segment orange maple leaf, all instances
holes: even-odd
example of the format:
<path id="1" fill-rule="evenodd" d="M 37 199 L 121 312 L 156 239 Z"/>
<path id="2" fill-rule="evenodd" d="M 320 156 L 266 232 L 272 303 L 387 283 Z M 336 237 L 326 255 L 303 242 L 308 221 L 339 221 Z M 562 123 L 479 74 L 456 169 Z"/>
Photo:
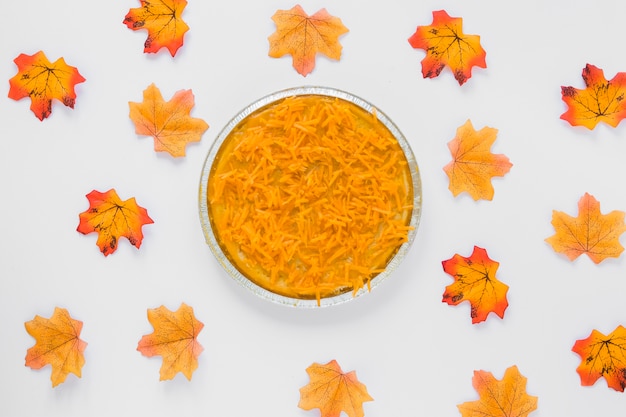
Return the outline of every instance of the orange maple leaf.
<path id="1" fill-rule="evenodd" d="M 433 23 L 429 26 L 418 26 L 415 33 L 408 40 L 413 48 L 426 50 L 426 56 L 422 61 L 422 73 L 424 78 L 433 78 L 438 76 L 446 65 L 450 68 L 459 84 L 463 85 L 471 76 L 472 67 L 477 66 L 486 69 L 486 53 L 480 44 L 480 37 L 476 35 L 465 35 L 462 30 L 462 18 L 450 17 L 444 9 L 439 11 L 433 11 Z"/>
<path id="2" fill-rule="evenodd" d="M 350 417 L 363 417 L 364 413 L 362 403 L 373 399 L 368 393 L 365 385 L 358 381 L 355 370 L 344 374 L 336 360 L 331 360 L 328 364 L 322 364 L 314 363 L 306 369 L 310 379 L 310 383 L 300 389 L 301 397 L 298 406 L 305 410 L 319 408 L 321 412 L 321 417 L 339 417 L 342 411 Z"/>
<path id="3" fill-rule="evenodd" d="M 454 283 L 446 287 L 442 301 L 450 305 L 456 305 L 467 300 L 471 306 L 471 316 L 473 324 L 484 321 L 490 312 L 496 313 L 502 319 L 505 311 L 508 306 L 506 295 L 509 287 L 496 278 L 496 272 L 500 264 L 490 259 L 485 249 L 475 246 L 472 255 L 468 258 L 455 254 L 452 258 L 442 262 L 444 271 L 454 278 Z"/>
<path id="4" fill-rule="evenodd" d="M 163 47 L 168 48 L 172 58 L 183 44 L 184 34 L 190 29 L 182 19 L 182 14 L 187 4 L 187 0 L 140 0 L 142 6 L 138 8 L 131 8 L 125 17 L 123 22 L 126 26 L 134 31 L 144 29 L 148 31 L 148 36 L 144 44 L 144 53 L 155 53 Z"/>
<path id="5" fill-rule="evenodd" d="M 175 93 L 169 102 L 165 102 L 160 91 L 155 85 L 151 84 L 143 93 L 143 103 L 129 102 L 130 110 L 129 115 L 135 126 L 135 131 L 137 135 L 153 136 L 155 151 L 164 151 L 175 157 L 185 156 L 185 148 L 188 143 L 200 141 L 204 132 L 210 127 L 204 120 L 190 116 L 191 110 L 194 106 L 194 97 L 191 90 L 181 90 Z"/>
<path id="6" fill-rule="evenodd" d="M 597 264 L 609 257 L 619 257 L 624 249 L 619 240 L 620 236 L 626 229 L 624 221 L 625 213 L 621 211 L 613 211 L 605 215 L 600 212 L 600 203 L 591 195 L 587 193 L 578 202 L 578 217 L 572 217 L 563 212 L 553 210 L 552 223 L 556 233 L 545 240 L 551 245 L 556 252 L 563 253 L 572 261 L 582 254 L 587 254 L 592 261 Z"/>
<path id="7" fill-rule="evenodd" d="M 80 213 L 77 231 L 84 234 L 88 234 L 94 232 L 98 233 L 97 244 L 102 252 L 106 256 L 116 251 L 120 237 L 126 237 L 138 250 L 141 245 L 143 237 L 142 225 L 154 223 L 149 216 L 146 209 L 137 205 L 134 197 L 122 202 L 113 188 L 108 191 L 104 193 L 94 190 L 86 195 L 91 206 L 84 212 Z"/>
<path id="8" fill-rule="evenodd" d="M 561 86 L 562 98 L 568 107 L 567 111 L 559 117 L 574 126 L 584 126 L 592 130 L 600 120 L 615 128 L 626 115 L 626 100 L 624 100 L 626 91 L 626 72 L 618 72 L 613 79 L 607 81 L 602 70 L 588 63 L 581 74 L 587 88 L 581 90 L 570 86 Z"/>
<path id="9" fill-rule="evenodd" d="M 192 308 L 183 302 L 176 312 L 172 312 L 164 306 L 154 309 L 148 309 L 148 319 L 154 329 L 153 333 L 143 336 L 138 344 L 137 350 L 145 356 L 150 357 L 158 355 L 162 356 L 162 364 L 160 370 L 160 380 L 172 380 L 178 372 L 182 372 L 190 381 L 193 373 L 198 367 L 198 357 L 204 348 L 197 342 L 197 336 L 204 326 L 202 322 L 198 321 L 195 317 Z"/>
<path id="10" fill-rule="evenodd" d="M 484 371 L 474 371 L 474 375 L 472 381 L 473 386 L 479 395 L 480 399 L 476 401 L 462 403 L 456 406 L 463 417 L 526 417 L 533 411 L 537 409 L 538 397 L 527 395 L 526 388 L 527 379 L 521 374 L 516 366 L 512 366 L 506 370 L 502 380 L 497 380 L 490 372 Z"/>
<path id="11" fill-rule="evenodd" d="M 47 364 L 52 366 L 51 379 L 53 387 L 65 381 L 68 374 L 72 373 L 81 378 L 81 370 L 85 362 L 83 352 L 88 344 L 79 338 L 84 323 L 72 318 L 66 309 L 55 307 L 53 315 L 48 319 L 36 315 L 32 321 L 25 322 L 26 331 L 36 340 L 35 345 L 28 349 L 24 364 L 33 369 L 40 369 Z"/>
<path id="12" fill-rule="evenodd" d="M 582 360 L 577 370 L 581 380 L 581 385 L 586 386 L 592 386 L 600 377 L 604 377 L 609 387 L 623 393 L 626 386 L 626 328 L 620 325 L 611 333 L 607 336 L 594 329 L 591 333 L 588 338 L 576 341 L 572 349 L 572 351 L 578 354 Z"/>
<path id="13" fill-rule="evenodd" d="M 306 13 L 299 4 L 288 10 L 279 10 L 271 17 L 276 25 L 276 30 L 268 39 L 270 44 L 269 57 L 278 58 L 291 53 L 293 66 L 297 72 L 304 76 L 308 75 L 315 67 L 315 59 L 318 52 L 323 54 L 332 59 L 339 60 L 341 55 L 342 47 L 338 40 L 339 36 L 349 32 L 340 19 L 331 15 L 323 8 L 311 16 Z"/>
<path id="14" fill-rule="evenodd" d="M 443 168 L 449 178 L 449 188 L 455 197 L 464 191 L 470 194 L 474 200 L 482 199 L 493 200 L 494 190 L 490 179 L 495 176 L 503 176 L 508 173 L 512 165 L 505 155 L 491 153 L 491 147 L 496 139 L 497 129 L 485 127 L 478 131 L 474 129 L 469 119 L 464 125 L 458 128 L 454 139 L 447 144 L 451 153 L 453 160 Z"/>
<path id="15" fill-rule="evenodd" d="M 57 99 L 70 108 L 74 108 L 76 96 L 74 88 L 76 84 L 84 82 L 85 78 L 80 75 L 77 69 L 66 64 L 63 57 L 51 64 L 43 52 L 39 51 L 33 55 L 20 54 L 14 61 L 18 68 L 18 73 L 9 80 L 10 86 L 8 97 L 17 100 L 27 97 L 31 98 L 31 110 L 41 121 L 50 116 L 52 109 L 52 100 Z"/>

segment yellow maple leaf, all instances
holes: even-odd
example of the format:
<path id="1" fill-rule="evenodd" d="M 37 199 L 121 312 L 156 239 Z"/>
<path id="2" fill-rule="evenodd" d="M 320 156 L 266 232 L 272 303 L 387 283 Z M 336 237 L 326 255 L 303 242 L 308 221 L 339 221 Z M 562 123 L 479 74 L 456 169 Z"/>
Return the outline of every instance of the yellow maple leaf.
<path id="1" fill-rule="evenodd" d="M 500 380 L 495 379 L 491 372 L 483 371 L 475 371 L 472 379 L 472 383 L 479 395 L 480 399 L 476 401 L 466 402 L 457 406 L 460 412 L 463 417 L 526 417 L 537 408 L 537 397 L 526 394 L 526 385 L 527 379 L 521 374 L 516 366 L 512 366 L 505 371 L 504 377 Z"/>
<path id="2" fill-rule="evenodd" d="M 153 333 L 143 336 L 138 345 L 137 350 L 145 356 L 150 357 L 158 355 L 162 357 L 162 365 L 160 369 L 160 380 L 166 380 L 173 379 L 178 372 L 182 372 L 188 380 L 191 380 L 193 372 L 198 368 L 198 357 L 204 348 L 197 342 L 197 336 L 204 326 L 202 322 L 198 321 L 195 317 L 192 308 L 183 302 L 178 310 L 173 312 L 164 306 L 148 310 L 148 319 L 154 329 Z"/>
<path id="3" fill-rule="evenodd" d="M 24 324 L 28 333 L 35 338 L 36 344 L 28 349 L 25 361 L 27 366 L 33 369 L 39 369 L 49 364 L 52 368 L 51 379 L 53 387 L 65 381 L 70 372 L 81 378 L 81 370 L 85 362 L 83 352 L 88 344 L 79 338 L 84 323 L 72 318 L 66 309 L 56 307 L 52 316 L 48 319 L 38 316 Z"/>
<path id="4" fill-rule="evenodd" d="M 340 19 L 329 14 L 324 8 L 310 16 L 298 4 L 289 10 L 279 10 L 271 17 L 276 25 L 276 31 L 268 38 L 270 45 L 269 56 L 278 58 L 291 53 L 293 60 L 293 66 L 301 75 L 306 76 L 314 69 L 316 54 L 321 53 L 332 59 L 339 60 L 341 55 L 342 47 L 338 40 L 339 36 L 349 31 L 343 24 Z"/>
<path id="5" fill-rule="evenodd" d="M 485 127 L 478 131 L 474 129 L 469 119 L 464 125 L 458 128 L 454 139 L 447 144 L 453 160 L 443 168 L 449 178 L 449 189 L 456 196 L 462 192 L 468 192 L 474 200 L 484 199 L 493 200 L 494 190 L 490 179 L 495 176 L 503 176 L 508 173 L 512 165 L 505 155 L 491 153 L 491 146 L 496 141 L 497 129 Z"/>
<path id="6" fill-rule="evenodd" d="M 300 389 L 301 396 L 299 407 L 305 410 L 320 408 L 321 417 L 339 417 L 342 411 L 350 417 L 364 417 L 362 403 L 374 400 L 368 393 L 365 385 L 358 380 L 354 371 L 344 373 L 336 361 L 332 360 L 326 364 L 315 363 L 310 366 L 306 370 L 310 378 L 309 384 Z"/>
<path id="7" fill-rule="evenodd" d="M 181 90 L 175 93 L 169 102 L 165 102 L 160 91 L 155 85 L 151 84 L 143 93 L 143 103 L 129 102 L 130 110 L 129 116 L 135 125 L 135 132 L 139 135 L 152 136 L 154 140 L 154 149 L 158 152 L 167 152 L 174 157 L 180 157 L 185 156 L 185 148 L 188 143 L 201 141 L 202 136 L 209 126 L 204 120 L 190 116 L 191 110 L 194 106 L 194 97 L 191 90 Z"/>
<path id="8" fill-rule="evenodd" d="M 552 223 L 556 233 L 545 240 L 551 245 L 556 252 L 563 253 L 572 261 L 582 254 L 587 254 L 592 261 L 597 264 L 609 257 L 618 257 L 624 249 L 619 240 L 620 236 L 626 229 L 626 224 L 624 223 L 625 213 L 621 211 L 613 211 L 605 215 L 600 212 L 600 203 L 591 195 L 587 193 L 578 202 L 579 213 L 577 217 L 570 216 L 563 212 L 553 210 Z"/>

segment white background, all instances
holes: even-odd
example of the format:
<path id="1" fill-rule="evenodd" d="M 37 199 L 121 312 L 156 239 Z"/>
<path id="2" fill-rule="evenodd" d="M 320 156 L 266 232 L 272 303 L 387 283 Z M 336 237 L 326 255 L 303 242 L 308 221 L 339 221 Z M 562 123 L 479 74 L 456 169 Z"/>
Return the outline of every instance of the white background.
<path id="1" fill-rule="evenodd" d="M 319 416 L 319 412 L 298 409 L 299 388 L 307 384 L 306 366 L 336 359 L 345 371 L 355 370 L 375 401 L 364 403 L 365 416 L 458 416 L 457 403 L 479 399 L 471 384 L 473 370 L 487 370 L 499 379 L 514 364 L 528 379 L 527 392 L 539 398 L 536 417 L 623 416 L 625 394 L 608 389 L 603 378 L 591 387 L 583 387 L 575 370 L 581 360 L 570 348 L 594 329 L 607 334 L 626 321 L 626 257 L 594 264 L 585 256 L 571 263 L 543 240 L 552 235 L 552 209 L 576 215 L 578 199 L 587 191 L 600 201 L 602 211 L 625 210 L 626 127 L 574 128 L 558 117 L 566 110 L 559 91 L 563 84 L 583 88 L 581 73 L 587 62 L 604 69 L 607 79 L 626 69 L 626 2 L 614 0 L 436 1 L 301 1 L 309 15 L 324 7 L 351 30 L 339 39 L 344 48 L 340 62 L 318 57 L 315 70 L 305 79 L 291 67 L 291 58 L 269 58 L 267 37 L 276 29 L 270 17 L 278 9 L 289 9 L 297 3 L 281 1 L 225 1 L 191 0 L 182 16 L 191 28 L 175 58 L 164 49 L 157 54 L 143 54 L 146 31 L 132 32 L 122 22 L 129 9 L 140 5 L 138 1 L 23 0 L 3 3 L 0 48 L 0 165 L 0 416 L 43 416 L 178 415 L 231 417 L 256 416 Z M 248 104 L 276 90 L 303 85 L 322 85 L 346 90 L 373 103 L 396 123 L 408 139 L 419 162 L 423 184 L 423 213 L 415 242 L 401 266 L 372 293 L 331 308 L 298 310 L 270 303 L 245 291 L 223 271 L 206 245 L 199 221 L 197 196 L 201 168 L 212 142 L 227 121 Z M 138 137 L 128 116 L 128 101 L 141 102 L 143 89 L 154 82 L 167 100 L 179 89 L 192 89 L 197 104 L 191 113 L 211 125 L 200 143 L 189 145 L 185 159 L 153 152 L 152 138 Z M 507 176 L 494 179 L 494 201 L 474 201 L 466 194 L 453 198 L 443 167 L 450 159 L 447 143 L 468 118 L 477 130 L 488 125 L 500 131 L 492 152 L 506 154 L 514 165 Z M 205 349 L 190 383 L 180 373 L 174 380 L 159 382 L 160 358 L 145 358 L 135 349 L 141 336 L 152 332 L 145 310 L 163 305 L 173 310 L 185 301 L 205 325 L 198 339 Z M 407 41 L 418 25 L 430 25 L 434 9 L 463 19 L 465 34 L 478 34 L 487 53 L 487 69 L 474 68 L 470 81 L 460 87 L 447 69 L 436 79 L 422 79 L 420 62 L 425 52 L 411 48 Z M 440 301 L 445 287 L 452 282 L 440 263 L 457 253 L 468 257 L 476 244 L 501 264 L 497 276 L 510 287 L 504 320 L 492 315 L 483 324 L 471 325 L 468 303 L 453 308 Z M 25 351 L 35 343 L 23 326 L 37 314 L 49 318 L 56 306 L 67 308 L 73 317 L 84 322 L 82 337 L 87 343 L 82 379 L 72 376 L 53 390 L 48 367 L 36 372 L 24 366 Z M 51 117 L 41 122 L 29 111 L 30 101 L 8 99 L 9 80 L 18 71 L 12 59 L 42 50 L 52 62 L 62 56 L 87 79 L 78 86 L 74 111 L 55 101 Z M 123 200 L 134 196 L 156 222 L 143 228 L 145 238 L 139 251 L 123 239 L 117 252 L 105 258 L 95 244 L 96 236 L 76 233 L 79 213 L 88 208 L 87 192 L 115 188 Z"/>

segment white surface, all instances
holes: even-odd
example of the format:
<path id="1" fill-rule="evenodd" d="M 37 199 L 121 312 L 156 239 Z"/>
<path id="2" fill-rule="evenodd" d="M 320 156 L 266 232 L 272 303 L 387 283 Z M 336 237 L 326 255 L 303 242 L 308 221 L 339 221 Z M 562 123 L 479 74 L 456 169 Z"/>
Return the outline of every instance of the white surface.
<path id="1" fill-rule="evenodd" d="M 575 370 L 581 359 L 570 348 L 595 328 L 607 334 L 626 319 L 626 261 L 624 256 L 595 265 L 585 256 L 572 263 L 553 251 L 543 240 L 554 233 L 550 222 L 553 209 L 576 215 L 578 199 L 587 191 L 599 200 L 603 212 L 626 209 L 625 127 L 572 128 L 558 117 L 566 110 L 560 96 L 561 85 L 583 86 L 581 71 L 587 62 L 604 69 L 607 79 L 626 69 L 625 1 L 477 1 L 300 2 L 308 14 L 325 7 L 351 30 L 341 38 L 343 53 L 339 63 L 319 56 L 314 72 L 304 79 L 291 66 L 291 58 L 269 59 L 267 37 L 275 30 L 271 14 L 297 4 L 283 1 L 190 1 L 183 17 L 191 28 L 175 59 L 165 49 L 155 55 L 142 54 L 145 31 L 131 32 L 121 21 L 139 1 L 106 2 L 24 0 L 4 3 L 0 37 L 0 80 L 5 80 L 0 107 L 0 175 L 3 193 L 0 220 L 0 416 L 206 415 L 211 416 L 319 416 L 319 412 L 298 409 L 299 388 L 307 383 L 306 366 L 336 358 L 345 371 L 355 370 L 375 400 L 364 404 L 365 416 L 458 416 L 457 404 L 478 398 L 471 384 L 473 370 L 488 370 L 498 378 L 513 364 L 528 378 L 527 392 L 540 398 L 534 417 L 622 416 L 625 394 L 610 390 L 602 378 L 592 387 L 582 387 Z M 197 207 L 198 180 L 205 155 L 220 129 L 245 105 L 276 90 L 308 84 L 340 88 L 365 98 L 386 113 L 409 138 L 421 169 L 425 201 L 419 232 L 407 258 L 390 278 L 370 294 L 341 306 L 316 310 L 295 310 L 257 299 L 231 280 L 216 262 L 202 236 Z M 201 142 L 187 147 L 187 157 L 178 160 L 153 152 L 151 138 L 137 137 L 128 115 L 128 101 L 141 101 L 143 90 L 153 81 L 168 100 L 176 90 L 192 88 L 197 102 L 192 114 L 211 125 Z M 475 202 L 466 195 L 453 198 L 442 168 L 451 159 L 446 144 L 468 118 L 477 129 L 487 125 L 500 130 L 492 151 L 506 154 L 514 165 L 509 175 L 494 180 L 494 201 Z M 159 358 L 147 359 L 134 349 L 142 335 L 152 332 L 145 310 L 163 305 L 176 310 L 182 301 L 190 305 L 205 326 L 198 339 L 205 349 L 191 383 L 180 374 L 172 381 L 158 382 Z M 478 34 L 487 53 L 487 69 L 474 68 L 472 78 L 461 88 L 447 69 L 436 79 L 422 79 L 420 62 L 425 52 L 412 49 L 407 41 L 418 25 L 430 25 L 434 9 L 464 18 L 464 33 Z M 509 307 L 503 320 L 492 315 L 481 325 L 471 325 L 467 303 L 454 308 L 440 302 L 445 286 L 452 282 L 440 263 L 458 253 L 467 257 L 476 244 L 501 264 L 497 276 L 510 286 Z M 72 376 L 52 390 L 49 366 L 38 372 L 24 366 L 25 352 L 34 342 L 23 326 L 37 314 L 49 318 L 55 306 L 66 307 L 72 316 L 84 322 L 83 339 L 88 342 L 82 379 Z M 13 58 L 43 50 L 51 61 L 63 57 L 87 79 L 77 86 L 76 108 L 71 110 L 56 102 L 50 118 L 41 122 L 30 112 L 28 98 L 17 102 L 8 98 L 8 80 L 17 72 Z M 76 233 L 78 214 L 88 208 L 87 192 L 115 188 L 122 199 L 134 196 L 156 222 L 143 228 L 146 237 L 139 251 L 123 240 L 116 252 L 105 259 L 95 244 L 96 236 Z"/>

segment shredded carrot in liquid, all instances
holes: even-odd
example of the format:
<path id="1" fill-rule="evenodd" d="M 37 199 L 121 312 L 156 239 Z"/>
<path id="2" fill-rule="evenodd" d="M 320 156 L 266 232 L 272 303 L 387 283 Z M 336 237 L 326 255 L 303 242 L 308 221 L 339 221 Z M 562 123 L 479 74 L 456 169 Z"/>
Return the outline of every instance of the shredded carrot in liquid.
<path id="1" fill-rule="evenodd" d="M 213 231 L 224 254 L 240 272 L 258 285 L 274 293 L 297 299 L 320 299 L 351 291 L 355 293 L 383 270 L 402 244 L 407 241 L 413 207 L 413 192 L 410 169 L 403 151 L 395 138 L 376 116 L 345 100 L 319 95 L 305 95 L 286 98 L 257 110 L 239 123 L 224 141 L 215 158 L 208 180 L 208 208 Z"/>

